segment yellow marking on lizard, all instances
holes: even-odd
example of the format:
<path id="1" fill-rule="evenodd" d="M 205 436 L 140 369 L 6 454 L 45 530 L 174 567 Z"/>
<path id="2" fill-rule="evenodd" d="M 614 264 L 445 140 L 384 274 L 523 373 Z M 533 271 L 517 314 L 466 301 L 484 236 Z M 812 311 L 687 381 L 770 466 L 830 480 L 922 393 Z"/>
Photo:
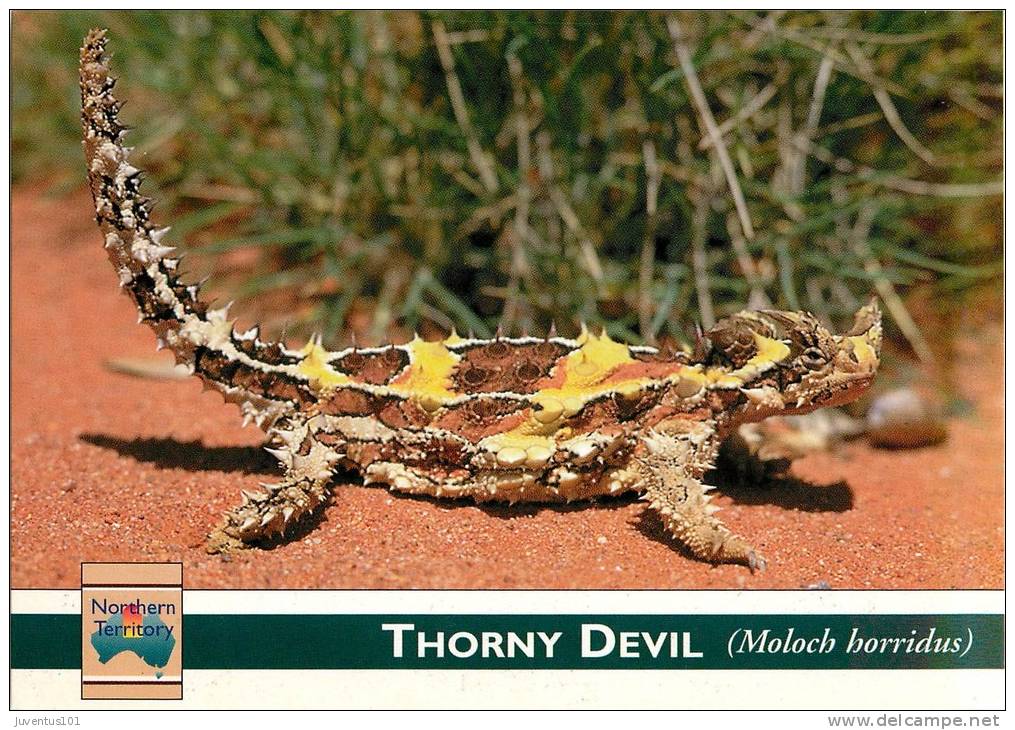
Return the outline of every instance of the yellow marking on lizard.
<path id="1" fill-rule="evenodd" d="M 602 391 L 615 389 L 616 383 L 596 388 L 618 367 L 634 362 L 626 345 L 613 341 L 605 332 L 599 337 L 584 331 L 578 341 L 582 345 L 569 354 L 558 366 L 564 369 L 564 383 L 558 388 L 548 389 L 539 393 L 564 398 L 574 396 L 585 398 Z"/>
<path id="2" fill-rule="evenodd" d="M 315 341 L 311 341 L 299 352 L 303 357 L 297 367 L 298 372 L 308 377 L 314 390 L 323 391 L 342 385 L 349 384 L 351 380 L 347 375 L 332 370 L 328 364 L 327 359 L 330 353 Z"/>
<path id="3" fill-rule="evenodd" d="M 853 346 L 853 353 L 860 365 L 868 365 L 878 362 L 879 358 L 876 349 L 871 345 L 869 340 L 866 335 L 848 336 L 847 338 Z"/>
<path id="4" fill-rule="evenodd" d="M 707 384 L 718 388 L 734 388 L 739 387 L 745 383 L 742 377 L 724 371 L 720 368 L 711 368 L 705 373 Z"/>
<path id="5" fill-rule="evenodd" d="M 755 366 L 770 363 L 780 362 L 790 355 L 790 349 L 783 341 L 767 337 L 754 332 L 754 336 L 758 352 L 745 364 L 745 367 L 755 365 Z"/>
<path id="6" fill-rule="evenodd" d="M 417 337 L 407 345 L 410 351 L 410 367 L 389 385 L 391 392 L 415 399 L 425 410 L 432 411 L 440 407 L 443 403 L 457 396 L 451 389 L 451 375 L 461 356 L 447 349 L 444 342 L 427 342 Z"/>
<path id="7" fill-rule="evenodd" d="M 752 381 L 760 374 L 766 371 L 790 355 L 790 348 L 783 342 L 757 333 L 753 333 L 757 349 L 756 354 L 752 357 L 741 367 L 731 372 L 726 371 L 721 368 L 710 368 L 706 374 L 708 382 L 720 388 L 733 388 L 742 386 Z"/>
<path id="8" fill-rule="evenodd" d="M 620 367 L 637 363 L 626 345 L 613 341 L 605 332 L 598 337 L 584 329 L 577 341 L 580 346 L 557 364 L 562 376 L 559 386 L 541 389 L 529 399 L 533 406 L 531 416 L 513 429 L 497 435 L 490 443 L 497 447 L 508 445 L 526 448 L 551 437 L 562 438 L 564 429 L 559 428 L 565 419 L 580 412 L 588 401 L 603 393 L 616 392 L 630 396 L 659 380 L 645 375 L 618 381 L 609 381 L 609 377 Z M 677 372 L 669 376 L 666 380 L 676 380 L 688 369 L 682 368 Z M 695 372 L 693 377 L 703 377 Z"/>
<path id="9" fill-rule="evenodd" d="M 547 435 L 528 433 L 516 429 L 511 431 L 495 434 L 485 438 L 479 442 L 479 446 L 495 453 L 505 448 L 516 448 L 526 451 L 537 448 L 546 448 L 552 453 L 556 450 L 555 440 Z"/>
<path id="10" fill-rule="evenodd" d="M 447 347 L 448 347 L 460 344 L 467 341 L 465 339 L 459 336 L 456 330 L 453 328 L 448 336 L 442 343 Z"/>

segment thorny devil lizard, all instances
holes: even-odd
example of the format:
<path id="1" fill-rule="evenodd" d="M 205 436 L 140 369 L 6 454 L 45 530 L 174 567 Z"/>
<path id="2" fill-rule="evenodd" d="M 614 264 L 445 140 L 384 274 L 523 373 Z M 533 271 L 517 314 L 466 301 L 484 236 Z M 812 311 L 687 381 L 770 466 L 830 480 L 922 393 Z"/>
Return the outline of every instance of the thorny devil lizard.
<path id="1" fill-rule="evenodd" d="M 210 309 L 180 277 L 174 249 L 161 244 L 167 229 L 152 226 L 149 201 L 139 194 L 140 171 L 130 164 L 105 50 L 105 31 L 94 30 L 86 36 L 80 58 L 83 140 L 97 222 L 121 284 L 163 346 L 228 401 L 238 404 L 244 417 L 264 429 L 285 472 L 279 483 L 248 492 L 209 538 L 209 551 L 223 551 L 278 537 L 326 504 L 335 471 L 358 470 L 366 483 L 384 483 L 397 492 L 498 501 L 567 502 L 637 491 L 660 516 L 667 530 L 699 560 L 745 564 L 755 571 L 766 564 L 758 552 L 717 518 L 702 477 L 711 466 L 722 440 L 741 424 L 777 414 L 802 413 L 855 400 L 870 385 L 879 363 L 882 319 L 875 300 L 858 311 L 851 331 L 835 336 L 807 312 L 745 311 L 722 320 L 701 337 L 692 354 L 625 345 L 583 329 L 578 339 L 499 336 L 491 340 L 451 336 L 435 343 L 416 338 L 405 344 L 328 352 L 317 337 L 297 351 L 259 338 L 259 328 L 237 332 L 225 309 Z"/>

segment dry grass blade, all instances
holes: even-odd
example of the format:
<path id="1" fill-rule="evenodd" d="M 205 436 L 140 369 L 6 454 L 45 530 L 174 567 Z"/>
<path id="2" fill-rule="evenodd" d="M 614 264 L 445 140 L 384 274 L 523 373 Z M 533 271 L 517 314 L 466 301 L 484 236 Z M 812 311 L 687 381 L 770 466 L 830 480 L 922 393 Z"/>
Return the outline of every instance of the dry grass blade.
<path id="1" fill-rule="evenodd" d="M 113 358 L 103 361 L 104 367 L 110 371 L 139 378 L 171 380 L 185 380 L 192 377 L 192 371 L 184 364 L 174 364 L 172 360 L 167 360 L 163 358 Z"/>
<path id="2" fill-rule="evenodd" d="M 961 86 L 955 86 L 948 89 L 949 98 L 956 102 L 960 106 L 984 121 L 992 121 L 996 116 L 993 110 L 987 105 L 976 98 L 966 89 Z"/>
<path id="3" fill-rule="evenodd" d="M 754 239 L 754 227 L 727 148 L 722 138 L 697 75 L 690 52 L 684 39 L 679 21 L 673 16 L 668 16 L 667 21 L 669 30 L 685 80 L 701 121 L 714 147 L 731 193 L 739 216 L 744 235 L 749 240 Z"/>
<path id="4" fill-rule="evenodd" d="M 798 140 L 802 143 L 812 139 L 819 125 L 825 98 L 834 67 L 833 57 L 834 46 L 829 46 L 824 54 L 815 79 L 805 124 L 797 133 Z M 800 196 L 804 191 L 806 182 L 805 177 L 807 155 L 796 145 L 793 162 L 789 168 L 788 191 L 792 196 Z"/>
<path id="5" fill-rule="evenodd" d="M 952 198 L 983 197 L 995 196 L 1004 194 L 1004 181 L 1000 180 L 983 183 L 935 183 L 910 179 L 893 175 L 881 176 L 875 171 L 866 172 L 871 168 L 862 168 L 869 177 L 875 178 L 880 185 L 902 192 L 917 195 Z"/>
<path id="6" fill-rule="evenodd" d="M 885 79 L 878 77 L 872 73 L 858 67 L 836 50 L 830 54 L 837 70 L 841 71 L 857 78 L 867 83 L 873 88 L 881 88 L 894 94 L 904 97 L 908 95 L 908 91 L 900 85 Z M 809 37 L 805 32 L 792 28 L 782 26 L 774 28 L 776 32 L 786 39 L 824 55 L 828 48 L 820 42 Z"/>
<path id="7" fill-rule="evenodd" d="M 861 206 L 851 233 L 854 251 L 863 262 L 865 270 L 874 277 L 875 286 L 891 315 L 921 361 L 928 362 L 933 359 L 933 354 L 925 338 L 890 281 L 885 276 L 881 265 L 871 250 L 867 239 L 877 210 L 875 205 L 868 203 Z"/>
<path id="8" fill-rule="evenodd" d="M 531 194 L 529 179 L 531 163 L 530 126 L 526 110 L 522 64 L 517 55 L 511 53 L 507 59 L 508 67 L 512 85 L 517 155 L 517 181 L 514 233 L 510 236 L 511 250 L 510 274 L 501 325 L 510 333 L 519 316 L 521 279 L 526 268 L 525 242 L 529 236 L 529 211 Z"/>
<path id="9" fill-rule="evenodd" d="M 901 192 L 917 195 L 960 198 L 965 197 L 987 197 L 1004 194 L 1004 180 L 981 183 L 936 183 L 917 180 L 883 173 L 868 166 L 858 164 L 844 158 L 836 156 L 830 151 L 812 142 L 801 142 L 801 148 L 809 154 L 831 166 L 836 172 L 854 175 L 861 179 Z"/>
<path id="10" fill-rule="evenodd" d="M 746 103 L 733 115 L 718 125 L 719 136 L 722 138 L 739 124 L 750 119 L 762 109 L 777 93 L 779 87 L 773 83 L 769 83 Z M 698 151 L 704 151 L 712 147 L 713 141 L 712 136 L 704 136 L 699 142 Z"/>
<path id="11" fill-rule="evenodd" d="M 776 10 L 770 12 L 764 16 L 751 22 L 751 31 L 743 38 L 743 46 L 748 49 L 752 49 L 756 47 L 765 36 L 774 32 L 780 18 L 786 14 L 787 10 Z"/>
<path id="12" fill-rule="evenodd" d="M 538 163 L 540 174 L 554 208 L 570 232 L 578 239 L 584 267 L 599 288 L 601 287 L 604 276 L 602 266 L 593 244 L 570 203 L 557 182 L 550 150 L 550 138 L 548 132 L 542 131 L 537 135 Z"/>
<path id="13" fill-rule="evenodd" d="M 727 216 L 726 225 L 727 231 L 737 259 L 738 265 L 750 288 L 748 299 L 748 308 L 757 309 L 771 306 L 771 301 L 765 292 L 765 283 L 759 272 L 758 268 L 748 250 L 747 243 L 743 237 L 732 214 Z"/>
<path id="14" fill-rule="evenodd" d="M 807 29 L 811 35 L 850 42 L 883 45 L 908 45 L 932 40 L 942 35 L 942 32 L 902 33 L 889 33 L 867 32 L 849 28 L 827 27 L 816 27 Z"/>
<path id="15" fill-rule="evenodd" d="M 655 238 L 657 225 L 658 194 L 661 181 L 661 174 L 654 143 L 646 139 L 643 143 L 643 151 L 646 180 L 646 219 L 642 242 L 639 271 L 639 304 L 638 308 L 640 332 L 643 338 L 650 342 L 655 341 L 652 329 L 653 314 L 652 309 L 653 302 L 652 291 L 654 279 L 655 247 Z"/>
<path id="16" fill-rule="evenodd" d="M 937 160 L 934 154 L 921 143 L 908 129 L 902 119 L 889 93 L 882 86 L 872 85 L 872 90 L 876 99 L 884 114 L 886 120 L 898 136 L 909 149 L 927 164 L 936 165 Z M 863 52 L 854 44 L 847 44 L 846 49 L 855 64 L 872 78 L 876 78 L 869 60 Z"/>
<path id="17" fill-rule="evenodd" d="M 708 263 L 705 248 L 709 210 L 713 193 L 698 189 L 689 193 L 693 204 L 691 237 L 692 251 L 692 261 L 699 315 L 702 324 L 706 329 L 712 327 L 716 320 L 709 284 Z"/>
<path id="18" fill-rule="evenodd" d="M 438 20 L 433 23 L 433 33 L 440 61 L 445 74 L 446 83 L 454 114 L 464 136 L 471 159 L 487 191 L 491 193 L 496 192 L 498 186 L 495 172 L 491 164 L 484 154 L 476 132 L 470 120 L 467 107 L 459 78 L 455 70 L 454 60 L 447 32 L 442 21 Z"/>

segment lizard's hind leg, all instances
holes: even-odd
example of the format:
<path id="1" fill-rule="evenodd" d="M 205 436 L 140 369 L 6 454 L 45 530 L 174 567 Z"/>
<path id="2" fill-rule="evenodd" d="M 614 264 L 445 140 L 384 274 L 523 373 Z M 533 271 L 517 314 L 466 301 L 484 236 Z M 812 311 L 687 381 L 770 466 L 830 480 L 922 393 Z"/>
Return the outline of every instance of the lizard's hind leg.
<path id="1" fill-rule="evenodd" d="M 667 530 L 699 559 L 715 563 L 738 563 L 746 565 L 753 571 L 763 569 L 766 561 L 741 537 L 731 531 L 713 514 L 719 509 L 709 502 L 708 488 L 701 480 L 702 474 L 709 464 L 715 449 L 713 433 L 706 432 L 702 424 L 702 432 L 675 433 L 655 432 L 644 438 L 646 452 L 638 458 L 638 466 L 643 478 L 644 498 L 662 518 Z"/>
<path id="2" fill-rule="evenodd" d="M 262 484 L 263 490 L 255 492 L 244 490 L 242 503 L 225 514 L 223 523 L 209 535 L 207 551 L 213 554 L 246 547 L 251 543 L 283 534 L 302 518 L 320 508 L 330 496 L 330 484 L 336 464 L 344 457 L 335 447 L 323 443 L 315 438 L 314 430 L 307 422 L 292 420 L 277 425 L 269 434 L 283 442 L 281 448 L 267 448 L 280 461 L 286 472 L 278 484 Z"/>

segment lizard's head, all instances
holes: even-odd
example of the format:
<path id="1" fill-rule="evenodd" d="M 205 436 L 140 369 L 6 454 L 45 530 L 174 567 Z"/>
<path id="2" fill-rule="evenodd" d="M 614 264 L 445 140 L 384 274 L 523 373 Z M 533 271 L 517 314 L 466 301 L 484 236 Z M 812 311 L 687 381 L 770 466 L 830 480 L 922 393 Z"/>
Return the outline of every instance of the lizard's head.
<path id="1" fill-rule="evenodd" d="M 869 388 L 879 365 L 882 335 L 881 314 L 875 299 L 855 313 L 853 325 L 849 331 L 840 335 L 833 334 L 810 313 L 768 310 L 745 312 L 717 323 L 701 340 L 712 361 L 726 360 L 728 370 L 742 382 L 740 389 L 747 397 L 738 414 L 738 421 L 756 421 L 771 415 L 807 413 L 818 408 L 841 405 L 856 399 Z"/>
<path id="2" fill-rule="evenodd" d="M 805 413 L 821 407 L 841 405 L 855 400 L 869 388 L 879 365 L 882 336 L 881 313 L 875 300 L 855 313 L 853 327 L 843 335 L 834 335 L 821 325 L 812 315 L 805 313 L 766 312 L 765 315 L 783 326 L 790 349 L 790 356 L 779 364 L 782 385 L 781 392 L 785 413 Z"/>

